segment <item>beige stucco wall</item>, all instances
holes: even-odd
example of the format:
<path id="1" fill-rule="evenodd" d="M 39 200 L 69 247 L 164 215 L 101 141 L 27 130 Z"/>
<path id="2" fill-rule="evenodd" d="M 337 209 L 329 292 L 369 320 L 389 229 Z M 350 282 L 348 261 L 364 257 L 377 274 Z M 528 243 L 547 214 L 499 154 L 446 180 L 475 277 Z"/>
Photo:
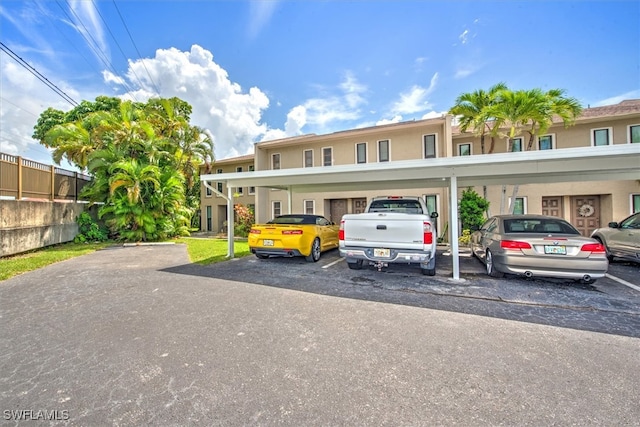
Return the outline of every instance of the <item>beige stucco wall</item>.
<path id="1" fill-rule="evenodd" d="M 325 135 L 309 135 L 277 141 L 256 144 L 255 155 L 255 170 L 271 170 L 271 156 L 275 153 L 280 153 L 281 169 L 304 167 L 303 151 L 313 149 L 314 167 L 322 167 L 322 147 L 333 147 L 333 165 L 347 165 L 356 163 L 356 143 L 367 142 L 367 163 L 377 163 L 377 141 L 386 139 L 390 141 L 391 161 L 397 161 L 423 158 L 423 135 L 437 134 L 437 157 L 448 157 L 457 155 L 457 144 L 467 142 L 473 143 L 473 155 L 481 154 L 480 139 L 470 134 L 461 135 L 451 128 L 451 116 L 442 118 L 353 130 Z M 631 213 L 631 194 L 640 194 L 640 184 L 636 181 L 615 181 L 611 182 L 583 182 L 521 185 L 517 196 L 526 198 L 527 213 L 541 213 L 543 196 L 562 196 L 564 218 L 571 220 L 571 196 L 599 195 L 601 210 L 601 226 L 612 220 L 618 221 Z M 553 125 L 547 133 L 554 135 L 555 149 L 592 146 L 591 135 L 594 129 L 611 128 L 613 144 L 627 144 L 629 137 L 629 125 L 640 125 L 640 113 L 634 116 L 614 117 L 599 117 L 580 120 L 578 124 L 567 128 L 560 124 Z M 346 199 L 349 210 L 353 199 L 393 194 L 418 196 L 437 195 L 438 199 L 439 227 L 443 227 L 450 215 L 448 208 L 449 201 L 448 188 L 381 191 L 291 194 L 291 212 L 296 213 L 304 212 L 304 200 L 315 200 L 315 213 L 329 217 L 330 199 Z M 281 213 L 290 212 L 287 191 L 266 189 L 257 187 L 255 196 L 248 195 L 247 188 L 237 202 L 244 204 L 256 204 L 257 222 L 264 222 L 272 218 L 272 201 L 281 201 Z M 489 186 L 488 193 L 492 214 L 500 214 L 501 186 Z M 213 196 L 205 197 L 203 189 L 203 224 L 205 220 L 205 205 L 211 202 L 214 216 L 226 214 L 215 206 L 227 205 L 223 198 Z M 245 172 L 249 163 L 245 159 L 241 161 L 222 161 L 223 172 L 235 172 L 235 167 L 242 164 Z M 494 153 L 506 152 L 508 145 L 506 138 L 496 138 Z M 507 186 L 506 197 L 511 197 L 513 186 Z M 475 189 L 482 196 L 482 186 L 478 185 Z M 487 152 L 490 142 L 490 137 L 486 138 Z M 523 144 L 527 144 L 527 137 L 523 135 Z M 460 187 L 458 198 L 464 189 Z M 214 173 L 218 166 L 214 165 Z"/>
<path id="2" fill-rule="evenodd" d="M 0 256 L 7 256 L 51 245 L 72 241 L 78 233 L 78 227 L 76 221 L 77 216 L 85 209 L 86 203 L 13 200 L 0 200 Z"/>

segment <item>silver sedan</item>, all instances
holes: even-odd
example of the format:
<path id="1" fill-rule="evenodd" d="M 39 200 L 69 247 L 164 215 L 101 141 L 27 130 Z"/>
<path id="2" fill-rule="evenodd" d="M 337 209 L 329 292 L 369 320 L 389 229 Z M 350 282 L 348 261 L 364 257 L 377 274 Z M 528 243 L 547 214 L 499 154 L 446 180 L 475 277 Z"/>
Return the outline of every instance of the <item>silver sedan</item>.
<path id="1" fill-rule="evenodd" d="M 619 223 L 615 222 L 609 222 L 608 227 L 596 229 L 591 236 L 600 242 L 605 246 L 609 260 L 612 261 L 614 257 L 618 257 L 629 260 L 640 262 L 640 211 L 626 218 Z"/>
<path id="2" fill-rule="evenodd" d="M 473 232 L 471 238 L 472 253 L 486 265 L 487 274 L 493 277 L 501 277 L 506 273 L 532 277 L 536 276 L 575 279 L 590 283 L 604 276 L 608 268 L 608 262 L 604 246 L 595 239 L 583 236 L 569 223 L 561 218 L 539 215 L 497 215 L 486 221 L 479 230 Z"/>

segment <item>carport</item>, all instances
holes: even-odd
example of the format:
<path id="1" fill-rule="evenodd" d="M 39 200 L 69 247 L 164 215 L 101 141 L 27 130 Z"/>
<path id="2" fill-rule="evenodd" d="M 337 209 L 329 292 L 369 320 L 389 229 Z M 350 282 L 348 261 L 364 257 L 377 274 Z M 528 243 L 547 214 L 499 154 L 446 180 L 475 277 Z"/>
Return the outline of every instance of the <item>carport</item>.
<path id="1" fill-rule="evenodd" d="M 426 159 L 320 167 L 254 171 L 249 172 L 201 175 L 201 180 L 206 187 L 226 199 L 228 222 L 234 223 L 233 188 L 249 186 L 282 189 L 288 192 L 288 205 L 291 210 L 292 193 L 304 193 L 359 190 L 419 189 L 425 188 L 448 187 L 451 195 L 457 195 L 459 187 L 471 187 L 485 185 L 505 185 L 589 181 L 640 180 L 640 144 L 620 144 L 609 146 L 573 148 Z M 451 251 L 453 263 L 453 280 L 460 280 L 458 231 L 458 197 L 450 197 Z M 233 258 L 233 227 L 229 227 L 228 238 L 228 256 Z M 212 182 L 224 182 L 227 187 L 227 196 L 218 192 Z"/>

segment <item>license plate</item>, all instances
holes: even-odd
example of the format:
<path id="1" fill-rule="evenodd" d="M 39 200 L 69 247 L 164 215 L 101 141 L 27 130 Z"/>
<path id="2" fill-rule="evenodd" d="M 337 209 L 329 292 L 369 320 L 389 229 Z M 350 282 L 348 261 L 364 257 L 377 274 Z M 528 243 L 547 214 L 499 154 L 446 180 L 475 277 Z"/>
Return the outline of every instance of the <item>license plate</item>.
<path id="1" fill-rule="evenodd" d="M 566 246 L 557 246 L 545 245 L 544 250 L 546 255 L 547 254 L 555 254 L 566 255 Z"/>
<path id="2" fill-rule="evenodd" d="M 263 246 L 274 246 L 274 241 L 272 240 L 264 239 L 263 242 Z"/>
<path id="3" fill-rule="evenodd" d="M 390 251 L 389 249 L 375 248 L 374 249 L 374 256 L 377 257 L 389 257 L 390 255 Z"/>

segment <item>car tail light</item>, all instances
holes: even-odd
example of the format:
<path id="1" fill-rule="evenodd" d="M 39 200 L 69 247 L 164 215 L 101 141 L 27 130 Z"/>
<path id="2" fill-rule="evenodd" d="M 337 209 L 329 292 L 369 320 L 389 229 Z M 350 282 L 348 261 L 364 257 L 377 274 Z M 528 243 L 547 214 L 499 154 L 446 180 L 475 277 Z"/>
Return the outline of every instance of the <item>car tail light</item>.
<path id="1" fill-rule="evenodd" d="M 300 230 L 297 229 L 293 230 L 283 230 L 282 233 L 284 235 L 298 235 L 303 234 L 303 230 Z"/>
<path id="2" fill-rule="evenodd" d="M 584 244 L 581 248 L 581 251 L 595 252 L 598 253 L 603 253 L 607 252 L 603 244 L 599 243 L 586 243 L 588 244 Z"/>
<path id="3" fill-rule="evenodd" d="M 425 245 L 429 245 L 433 243 L 433 239 L 432 228 L 431 224 L 428 222 L 423 222 L 423 242 Z"/>
<path id="4" fill-rule="evenodd" d="M 260 234 L 261 232 L 261 230 L 252 228 L 250 230 L 250 234 Z"/>
<path id="5" fill-rule="evenodd" d="M 339 240 L 345 240 L 344 225 L 344 220 L 341 220 L 340 224 L 339 233 Z"/>
<path id="6" fill-rule="evenodd" d="M 531 245 L 527 242 L 510 240 L 502 240 L 500 243 L 500 247 L 504 249 L 531 249 Z"/>

